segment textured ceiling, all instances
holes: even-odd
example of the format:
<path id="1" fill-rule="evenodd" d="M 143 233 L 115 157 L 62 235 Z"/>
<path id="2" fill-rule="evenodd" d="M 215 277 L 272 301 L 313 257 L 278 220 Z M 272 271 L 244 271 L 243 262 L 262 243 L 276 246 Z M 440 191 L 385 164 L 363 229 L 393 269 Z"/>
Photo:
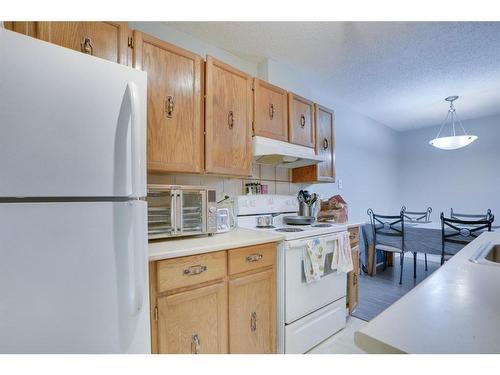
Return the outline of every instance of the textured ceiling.
<path id="1" fill-rule="evenodd" d="M 457 22 L 185 22 L 169 22 L 170 26 L 245 58 L 257 62 L 267 58 L 271 58 L 314 73 L 320 83 L 330 87 L 335 96 L 362 113 L 397 130 L 403 130 L 440 124 L 446 115 L 447 105 L 443 98 L 452 95 L 460 95 L 460 100 L 455 103 L 459 117 L 463 120 L 500 113 L 500 23 Z"/>

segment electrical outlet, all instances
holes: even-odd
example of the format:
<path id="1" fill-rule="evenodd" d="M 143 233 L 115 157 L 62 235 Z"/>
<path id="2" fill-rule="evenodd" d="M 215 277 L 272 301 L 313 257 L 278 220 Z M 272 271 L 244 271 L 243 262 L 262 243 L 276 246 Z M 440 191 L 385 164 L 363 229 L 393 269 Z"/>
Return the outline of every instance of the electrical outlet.
<path id="1" fill-rule="evenodd" d="M 342 179 L 339 179 L 338 182 L 338 188 L 341 189 L 343 188 L 343 183 Z"/>

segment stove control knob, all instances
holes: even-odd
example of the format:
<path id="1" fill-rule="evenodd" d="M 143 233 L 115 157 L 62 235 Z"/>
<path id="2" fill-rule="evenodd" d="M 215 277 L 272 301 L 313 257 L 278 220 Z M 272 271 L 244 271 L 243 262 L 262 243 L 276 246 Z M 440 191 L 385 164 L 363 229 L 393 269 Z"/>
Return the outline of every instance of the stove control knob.
<path id="1" fill-rule="evenodd" d="M 215 214 L 217 212 L 217 208 L 213 206 L 209 208 L 209 212 L 213 214 Z"/>

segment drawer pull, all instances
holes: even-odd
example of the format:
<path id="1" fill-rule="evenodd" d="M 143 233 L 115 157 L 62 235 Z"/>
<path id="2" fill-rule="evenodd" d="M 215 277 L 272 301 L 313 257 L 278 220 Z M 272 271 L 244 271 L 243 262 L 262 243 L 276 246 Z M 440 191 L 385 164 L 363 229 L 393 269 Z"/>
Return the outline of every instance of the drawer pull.
<path id="1" fill-rule="evenodd" d="M 93 48 L 91 38 L 87 37 L 85 37 L 82 39 L 81 46 L 81 52 L 85 53 L 86 54 L 93 55 Z"/>
<path id="2" fill-rule="evenodd" d="M 246 261 L 249 262 L 255 262 L 260 261 L 263 257 L 263 255 L 259 253 L 254 253 L 256 254 L 251 254 L 246 257 Z"/>
<path id="3" fill-rule="evenodd" d="M 196 333 L 192 335 L 191 348 L 191 353 L 194 354 L 199 354 L 200 352 L 200 348 L 201 346 L 199 337 L 200 336 Z"/>
<path id="4" fill-rule="evenodd" d="M 257 314 L 256 312 L 252 312 L 251 315 L 251 322 L 250 324 L 251 332 L 255 332 L 257 329 Z"/>
<path id="5" fill-rule="evenodd" d="M 166 115 L 168 118 L 172 118 L 173 117 L 174 107 L 174 101 L 172 96 L 167 96 L 165 103 L 165 109 Z"/>
<path id="6" fill-rule="evenodd" d="M 300 120 L 300 124 L 301 128 L 304 128 L 306 123 L 306 120 L 304 114 L 301 114 Z"/>
<path id="7" fill-rule="evenodd" d="M 194 265 L 196 266 L 191 266 L 183 270 L 183 274 L 187 276 L 193 276 L 198 275 L 206 271 L 207 271 L 207 266 L 203 265 Z"/>
<path id="8" fill-rule="evenodd" d="M 229 111 L 228 116 L 228 123 L 229 129 L 233 129 L 234 125 L 234 115 L 233 111 Z"/>
<path id="9" fill-rule="evenodd" d="M 269 113 L 270 119 L 273 119 L 275 114 L 275 109 L 273 104 L 271 102 L 269 109 Z"/>

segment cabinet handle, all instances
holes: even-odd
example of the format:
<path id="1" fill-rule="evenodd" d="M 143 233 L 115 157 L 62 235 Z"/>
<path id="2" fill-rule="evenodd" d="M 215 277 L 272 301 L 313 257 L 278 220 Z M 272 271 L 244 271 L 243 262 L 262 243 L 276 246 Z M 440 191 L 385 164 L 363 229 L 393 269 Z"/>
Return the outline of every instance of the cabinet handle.
<path id="1" fill-rule="evenodd" d="M 168 118 L 172 118 L 173 117 L 174 107 L 174 101 L 172 96 L 167 96 L 165 103 L 165 109 L 166 115 Z"/>
<path id="2" fill-rule="evenodd" d="M 81 52 L 85 53 L 86 54 L 93 55 L 93 48 L 91 38 L 87 37 L 85 37 L 82 39 L 81 46 Z"/>
<path id="3" fill-rule="evenodd" d="M 274 106 L 271 102 L 269 109 L 269 113 L 270 119 L 273 119 L 274 118 L 275 110 Z"/>
<path id="4" fill-rule="evenodd" d="M 228 116 L 228 123 L 229 129 L 233 129 L 234 125 L 234 116 L 233 111 L 229 111 Z"/>
<path id="5" fill-rule="evenodd" d="M 263 255 L 259 253 L 254 253 L 256 254 L 251 254 L 246 257 L 246 261 L 249 262 L 256 262 L 262 259 L 263 257 Z"/>
<path id="6" fill-rule="evenodd" d="M 301 128 L 304 128 L 305 126 L 306 120 L 304 114 L 301 114 L 300 120 L 300 124 Z"/>
<path id="7" fill-rule="evenodd" d="M 329 143 L 327 138 L 324 138 L 323 143 L 323 149 L 326 150 L 328 149 Z"/>
<path id="8" fill-rule="evenodd" d="M 357 275 L 355 272 L 353 275 L 353 286 L 356 286 L 357 284 Z"/>
<path id="9" fill-rule="evenodd" d="M 201 347 L 199 335 L 196 333 L 195 332 L 192 336 L 191 347 L 191 353 L 194 354 L 199 354 L 200 352 L 200 347 Z"/>
<path id="10" fill-rule="evenodd" d="M 195 266 L 191 266 L 183 270 L 183 274 L 187 276 L 196 276 L 208 270 L 207 266 L 203 265 L 193 265 Z"/>
<path id="11" fill-rule="evenodd" d="M 251 332 L 255 332 L 257 329 L 257 314 L 256 312 L 252 312 L 251 315 L 251 322 L 250 324 Z"/>

